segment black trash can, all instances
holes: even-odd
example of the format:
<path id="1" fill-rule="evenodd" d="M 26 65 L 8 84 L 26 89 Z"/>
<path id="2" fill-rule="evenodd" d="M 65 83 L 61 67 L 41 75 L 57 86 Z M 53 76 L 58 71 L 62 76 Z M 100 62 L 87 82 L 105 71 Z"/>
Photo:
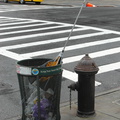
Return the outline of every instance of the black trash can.
<path id="1" fill-rule="evenodd" d="M 62 73 L 62 69 L 61 64 L 56 65 L 58 66 L 45 67 L 44 64 L 51 59 L 42 58 L 44 59 L 28 59 L 20 61 L 18 61 L 16 66 L 17 70 L 18 79 L 20 90 L 22 105 L 22 120 L 60 120 L 60 106 L 59 108 L 60 102 L 60 95 L 61 87 Z"/>

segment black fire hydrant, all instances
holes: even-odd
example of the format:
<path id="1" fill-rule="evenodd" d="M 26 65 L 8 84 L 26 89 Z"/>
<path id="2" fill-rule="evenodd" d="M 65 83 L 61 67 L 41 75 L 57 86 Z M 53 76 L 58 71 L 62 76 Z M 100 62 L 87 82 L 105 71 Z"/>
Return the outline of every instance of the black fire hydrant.
<path id="1" fill-rule="evenodd" d="M 89 117 L 90 115 L 94 115 L 95 113 L 94 107 L 95 86 L 95 75 L 98 71 L 99 70 L 94 61 L 90 58 L 88 54 L 86 54 L 85 57 L 82 58 L 78 64 L 74 69 L 75 71 L 78 75 L 78 82 L 74 83 L 67 87 L 70 88 L 72 90 L 77 90 L 78 92 L 78 105 L 77 116 L 82 117 Z"/>

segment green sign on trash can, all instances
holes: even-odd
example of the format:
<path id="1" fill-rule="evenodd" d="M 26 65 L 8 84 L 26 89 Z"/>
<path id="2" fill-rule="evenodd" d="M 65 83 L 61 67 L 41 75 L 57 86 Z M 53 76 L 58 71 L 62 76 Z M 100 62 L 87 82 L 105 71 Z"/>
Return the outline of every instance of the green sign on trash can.
<path id="1" fill-rule="evenodd" d="M 20 90 L 22 105 L 22 120 L 60 120 L 60 107 L 59 109 L 60 101 L 61 81 L 62 77 L 62 71 L 61 64 L 54 66 L 46 67 L 42 65 L 51 59 L 46 59 L 42 58 L 44 59 L 30 59 L 19 61 L 17 62 L 16 69 L 17 71 L 18 79 Z"/>
<path id="2" fill-rule="evenodd" d="M 58 73 L 61 72 L 61 65 L 59 65 L 52 67 L 54 66 L 50 67 L 26 67 L 18 65 L 16 65 L 17 71 L 18 74 L 27 75 L 37 75 L 44 76 L 53 75 Z"/>

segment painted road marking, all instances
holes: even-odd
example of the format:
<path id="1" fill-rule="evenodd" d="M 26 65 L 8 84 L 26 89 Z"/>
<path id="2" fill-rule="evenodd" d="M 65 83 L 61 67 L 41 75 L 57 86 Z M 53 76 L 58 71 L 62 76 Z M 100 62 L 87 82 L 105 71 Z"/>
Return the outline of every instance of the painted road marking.
<path id="1" fill-rule="evenodd" d="M 44 50 L 33 52 L 27 53 L 23 53 L 22 56 L 30 57 L 31 55 L 32 57 L 39 56 L 48 54 L 52 54 L 54 52 L 52 51 L 59 52 L 64 48 L 62 47 L 58 47 L 60 48 L 56 48 Z M 89 44 L 85 46 L 81 44 L 74 45 L 68 46 L 67 46 L 65 50 L 67 51 L 72 50 L 76 50 L 76 49 L 88 47 L 95 46 L 95 44 L 90 44 L 89 42 L 86 44 Z M 101 45 L 104 44 L 105 44 L 104 40 L 102 44 L 102 40 L 101 42 L 98 42 L 98 44 L 97 43 L 96 41 L 96 45 Z M 120 40 L 119 38 L 117 38 L 117 42 L 119 42 Z M 113 50 L 114 53 L 116 49 L 114 50 L 113 48 L 114 52 Z M 112 43 L 115 41 L 110 42 Z M 9 45 L 8 48 L 9 50 Z M 111 49 L 110 51 L 112 51 Z M 107 44 L 108 43 L 106 43 L 106 44 Z M 73 57 L 74 57 L 74 56 L 73 55 Z M 72 58 L 72 57 L 71 56 L 71 58 Z M 74 61 L 73 60 L 73 62 L 74 62 Z"/>
<path id="2" fill-rule="evenodd" d="M 40 24 L 35 24 L 27 25 L 23 25 L 19 26 L 20 27 L 19 28 L 24 28 L 31 27 L 40 26 L 50 24 L 52 23 L 42 23 L 44 24 L 38 23 Z M 18 26 L 13 26 L 15 27 L 5 27 L 0 29 L 1 30 L 6 30 L 18 28 L 18 27 Z"/>
<path id="3" fill-rule="evenodd" d="M 28 59 L 37 56 L 50 54 L 60 52 L 62 49 L 62 47 L 44 50 L 45 51 L 39 51 L 28 53 L 24 53 L 20 54 L 13 52 L 9 51 L 11 50 L 19 48 L 30 47 L 39 45 L 43 45 L 51 43 L 62 42 L 66 42 L 64 41 L 68 38 L 66 37 L 62 37 L 64 38 L 53 39 L 36 42 L 25 43 L 7 46 L 1 47 L 0 50 L 0 54 L 13 59 L 17 60 Z M 79 25 L 77 25 L 75 31 L 95 30 L 96 31 L 95 33 L 91 33 L 80 35 L 75 35 L 70 38 L 70 40 L 77 40 L 82 38 L 86 38 L 100 35 L 99 36 L 108 34 L 113 34 L 120 35 L 120 32 L 116 31 L 109 30 L 98 28 L 91 27 Z M 117 38 L 106 39 L 98 41 L 90 42 L 74 45 L 68 46 L 66 47 L 66 51 L 79 49 L 82 48 L 88 47 L 105 44 L 110 43 L 120 42 L 120 37 L 115 37 Z M 39 34 L 23 35 L 22 37 L 20 36 L 5 38 L 1 39 L 0 43 L 6 42 L 17 41 L 21 39 L 29 38 L 33 37 L 42 36 L 52 35 L 65 33 L 66 32 L 70 32 L 70 29 L 64 30 L 65 29 L 61 30 Z M 116 54 L 114 53 L 119 53 L 120 49 L 118 46 L 117 48 L 113 48 L 96 52 L 90 53 L 90 55 L 92 58 L 101 57 L 107 55 Z M 44 27 L 41 29 L 47 29 L 62 28 L 72 26 L 72 24 L 60 23 L 55 22 L 47 21 L 36 20 L 37 22 L 41 22 L 40 25 L 53 24 L 57 25 L 59 26 L 49 27 Z M 99 67 L 100 69 L 99 74 L 103 73 L 120 68 L 120 62 L 115 62 L 117 63 L 113 63 L 105 65 Z M 73 81 L 76 81 L 77 79 L 77 74 L 71 71 L 65 70 L 64 69 L 63 75 L 64 77 Z M 81 60 L 79 59 L 83 57 L 83 55 L 77 55 L 79 56 L 75 56 L 64 58 L 63 60 L 64 64 L 71 63 L 69 62 L 74 62 L 77 60 Z M 36 25 L 32 23 L 35 23 L 35 20 L 29 19 L 10 18 L 6 17 L 0 17 L 0 19 L 13 20 L 20 20 L 20 25 L 24 20 L 24 22 L 29 21 L 33 24 L 31 25 Z M 11 31 L 12 32 L 1 33 L 0 35 L 15 34 L 15 33 Z M 24 32 L 26 31 L 24 30 L 19 30 L 15 32 L 17 33 L 25 31 Z M 96 82 L 96 86 L 100 85 L 102 83 Z M 32 30 L 38 30 L 36 29 L 32 29 L 29 31 L 30 30 L 25 30 L 28 32 L 30 32 Z M 4 30 L 9 28 L 11 27 L 5 27 L 5 23 L 4 26 Z M 107 70 L 106 68 L 105 66 L 107 66 Z M 116 65 L 115 66 L 115 67 L 112 66 Z M 34 22 L 32 22 L 33 20 Z M 15 29 L 14 27 L 13 29 Z M 2 27 L 2 24 L 1 25 Z M 22 28 L 22 25 L 21 26 Z M 113 69 L 114 68 L 116 69 Z"/>
<path id="4" fill-rule="evenodd" d="M 65 78 L 69 79 L 75 82 L 79 81 L 78 80 L 78 76 L 75 72 L 69 71 L 64 69 L 63 72 L 63 76 L 65 76 Z M 95 86 L 97 86 L 101 85 L 101 83 L 96 81 L 95 81 Z"/>
<path id="5" fill-rule="evenodd" d="M 9 32 L 0 33 L 0 35 L 6 35 L 20 33 L 30 32 L 37 31 L 46 30 L 58 28 L 62 28 L 66 26 L 55 26 L 53 27 L 49 27 L 41 28 L 33 29 L 21 30 L 17 31 Z"/>
<path id="6" fill-rule="evenodd" d="M 118 48 L 114 48 L 100 51 L 91 53 L 88 54 L 92 57 L 90 58 L 96 58 L 105 56 L 114 54 L 119 53 L 120 53 L 120 47 L 116 47 Z M 79 56 L 68 57 L 63 59 L 63 63 L 65 64 L 78 61 L 84 56 L 82 55 L 77 55 Z"/>
<path id="7" fill-rule="evenodd" d="M 0 27 L 5 26 L 9 25 L 7 26 L 12 25 L 16 25 L 23 24 L 30 23 L 30 21 L 23 21 L 21 22 L 17 22 L 13 23 L 15 22 L 11 23 L 8 23 L 0 24 Z M 35 22 L 37 21 L 33 21 L 31 22 Z"/>
<path id="8" fill-rule="evenodd" d="M 14 59 L 18 61 L 21 60 L 26 59 L 31 59 L 29 56 L 28 58 L 25 56 L 26 57 L 21 56 L 18 54 L 5 50 L 0 50 L 0 54 L 7 57 Z M 63 75 L 62 76 L 72 81 L 76 82 L 78 79 L 78 75 L 75 73 L 74 72 L 63 69 Z M 95 86 L 97 86 L 101 85 L 101 83 L 97 81 L 95 81 Z"/>
<path id="9" fill-rule="evenodd" d="M 51 39 L 43 41 L 34 42 L 21 44 L 15 45 L 4 47 L 1 48 L 8 49 L 12 49 L 21 48 L 35 46 L 39 45 L 43 45 L 51 43 L 63 42 L 67 40 L 67 37 L 61 37 L 63 38 L 52 39 L 51 41 Z M 82 48 L 92 46 L 96 44 L 97 45 L 104 44 L 108 42 L 108 41 L 113 42 L 113 39 L 110 39 L 106 40 L 94 42 L 87 43 L 74 45 L 74 48 L 73 45 L 69 46 L 66 47 L 66 50 L 70 50 L 68 49 L 74 50 L 76 48 L 77 49 L 78 48 Z M 98 33 L 87 34 L 81 35 L 71 36 L 70 41 L 72 40 L 76 40 L 89 37 L 101 35 L 110 34 L 109 32 L 100 32 Z M 55 48 L 56 52 L 58 52 L 63 48 L 61 47 L 59 48 Z M 116 41 L 120 39 L 118 38 L 114 38 L 117 39 Z"/>

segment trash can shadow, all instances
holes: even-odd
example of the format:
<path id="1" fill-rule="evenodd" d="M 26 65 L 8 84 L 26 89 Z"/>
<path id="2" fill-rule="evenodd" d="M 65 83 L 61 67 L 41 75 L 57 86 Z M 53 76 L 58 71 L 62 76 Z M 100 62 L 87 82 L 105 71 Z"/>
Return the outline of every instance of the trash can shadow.
<path id="1" fill-rule="evenodd" d="M 61 64 L 59 64 L 55 66 L 48 67 L 44 66 L 45 63 L 51 59 L 42 58 L 44 59 L 28 59 L 20 61 L 18 61 L 16 66 L 18 78 L 19 85 L 21 97 L 22 111 L 22 120 L 60 120 L 60 97 L 61 87 L 62 73 L 62 69 Z"/>

